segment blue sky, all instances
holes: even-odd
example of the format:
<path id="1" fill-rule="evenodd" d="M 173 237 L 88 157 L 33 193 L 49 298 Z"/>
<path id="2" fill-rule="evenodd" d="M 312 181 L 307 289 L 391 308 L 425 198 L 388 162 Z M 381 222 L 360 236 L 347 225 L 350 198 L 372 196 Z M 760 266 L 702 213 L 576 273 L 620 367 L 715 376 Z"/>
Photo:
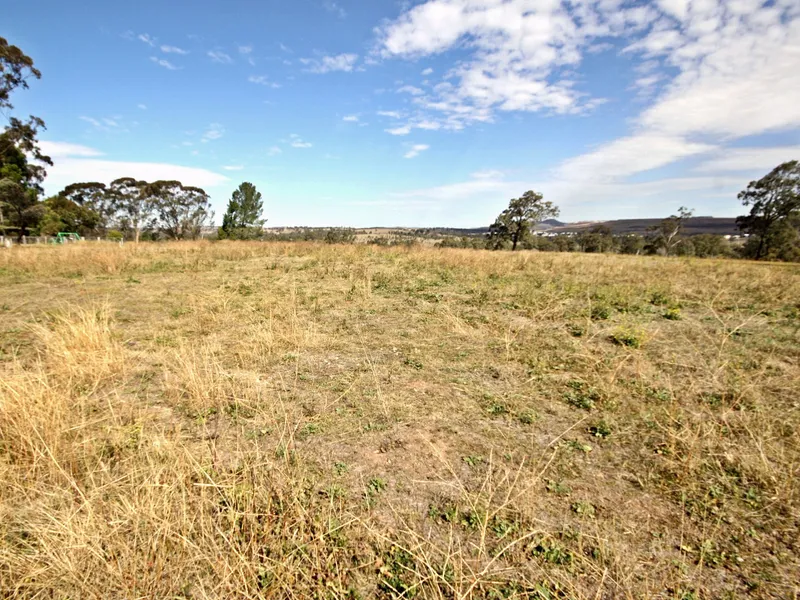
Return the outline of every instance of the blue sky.
<path id="1" fill-rule="evenodd" d="M 44 187 L 52 194 L 73 181 L 106 181 L 126 175 L 147 179 L 178 179 L 209 191 L 219 222 L 231 192 L 243 179 L 255 183 L 264 195 L 268 225 L 433 226 L 482 226 L 490 223 L 511 198 L 533 188 L 560 206 L 564 221 L 666 216 L 686 204 L 701 214 L 732 217 L 743 212 L 735 193 L 785 159 L 800 159 L 800 4 L 795 0 L 661 0 L 652 3 L 617 0 L 428 0 L 414 2 L 337 0 L 152 2 L 125 3 L 89 0 L 79 3 L 31 0 L 6 13 L 1 33 L 33 58 L 44 77 L 13 97 L 16 115 L 41 115 L 48 127 L 41 140 L 55 161 Z"/>

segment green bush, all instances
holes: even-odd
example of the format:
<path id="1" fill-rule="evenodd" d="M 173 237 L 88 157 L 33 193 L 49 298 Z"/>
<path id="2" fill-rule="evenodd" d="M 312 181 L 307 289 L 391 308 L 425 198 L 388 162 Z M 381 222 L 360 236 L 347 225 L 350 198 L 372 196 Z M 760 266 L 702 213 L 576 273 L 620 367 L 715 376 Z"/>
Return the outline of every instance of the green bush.
<path id="1" fill-rule="evenodd" d="M 644 341 L 644 333 L 638 329 L 626 327 L 622 327 L 615 330 L 610 337 L 611 341 L 618 345 L 634 348 L 639 348 Z"/>

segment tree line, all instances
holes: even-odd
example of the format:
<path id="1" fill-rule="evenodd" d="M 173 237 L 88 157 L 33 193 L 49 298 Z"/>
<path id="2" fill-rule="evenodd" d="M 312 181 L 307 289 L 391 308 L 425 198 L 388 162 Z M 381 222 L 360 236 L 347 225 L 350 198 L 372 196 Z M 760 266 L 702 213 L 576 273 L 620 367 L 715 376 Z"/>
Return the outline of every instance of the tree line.
<path id="1" fill-rule="evenodd" d="M 746 238 L 744 244 L 734 249 L 724 236 L 704 234 L 689 237 L 683 235 L 684 225 L 694 212 L 682 206 L 676 214 L 665 219 L 645 236 L 633 235 L 614 235 L 607 226 L 600 224 L 576 235 L 558 235 L 554 237 L 535 235 L 535 227 L 543 221 L 560 216 L 559 208 L 534 191 L 527 191 L 519 198 L 511 199 L 508 206 L 495 220 L 484 239 L 471 237 L 447 238 L 437 245 L 445 247 L 464 247 L 515 250 L 519 248 L 554 251 L 615 252 L 630 254 L 648 254 L 714 256 L 737 256 L 758 260 L 800 261 L 800 162 L 793 160 L 780 164 L 761 179 L 752 182 L 737 196 L 743 205 L 750 208 L 750 213 L 737 218 L 737 225 Z"/>
<path id="2" fill-rule="evenodd" d="M 145 235 L 149 239 L 198 239 L 203 227 L 213 220 L 208 194 L 201 188 L 183 185 L 180 181 L 163 181 L 147 182 L 124 176 L 107 185 L 97 182 L 74 183 L 55 195 L 40 201 L 17 181 L 9 177 L 1 182 L 0 195 L 9 213 L 7 229 L 15 230 L 18 237 L 26 235 L 53 235 L 58 232 L 75 232 L 82 236 L 95 235 L 115 239 L 125 237 L 137 242 Z"/>
<path id="3" fill-rule="evenodd" d="M 14 234 L 19 238 L 30 234 L 49 235 L 62 231 L 89 234 L 107 235 L 114 233 L 119 236 L 127 234 L 137 242 L 145 232 L 151 237 L 164 237 L 172 239 L 193 239 L 199 236 L 202 228 L 213 219 L 208 195 L 203 189 L 172 180 L 148 182 L 129 177 L 119 178 L 107 185 L 97 182 L 74 183 L 55 195 L 42 200 L 43 190 L 41 185 L 46 175 L 46 167 L 53 164 L 52 160 L 41 152 L 37 140 L 38 133 L 46 128 L 43 119 L 32 116 L 25 120 L 11 116 L 0 137 L 0 233 Z M 29 56 L 0 36 L 0 110 L 9 113 L 14 109 L 10 99 L 14 90 L 29 88 L 28 79 L 40 79 L 41 74 Z"/>

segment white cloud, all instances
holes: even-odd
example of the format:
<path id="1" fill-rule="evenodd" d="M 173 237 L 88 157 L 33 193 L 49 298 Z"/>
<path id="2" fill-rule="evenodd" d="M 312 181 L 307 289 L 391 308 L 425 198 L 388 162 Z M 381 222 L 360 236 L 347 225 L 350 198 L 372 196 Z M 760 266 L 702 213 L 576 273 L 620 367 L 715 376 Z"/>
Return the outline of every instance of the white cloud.
<path id="1" fill-rule="evenodd" d="M 147 106 L 145 104 L 141 103 L 136 106 L 141 110 L 147 110 Z"/>
<path id="2" fill-rule="evenodd" d="M 213 62 L 221 64 L 230 64 L 234 61 L 229 55 L 221 51 L 213 50 L 207 52 L 207 56 L 211 58 Z"/>
<path id="3" fill-rule="evenodd" d="M 617 2 L 600 2 L 600 6 L 614 5 L 605 13 L 590 3 L 576 3 L 572 12 L 567 4 L 556 0 L 541 2 L 502 2 L 495 0 L 429 0 L 410 8 L 397 19 L 379 29 L 379 52 L 385 57 L 412 58 L 437 54 L 456 48 L 467 50 L 467 59 L 459 62 L 443 76 L 442 82 L 429 94 L 418 94 L 418 103 L 424 108 L 447 113 L 455 119 L 454 128 L 478 121 L 490 121 L 495 110 L 551 111 L 558 113 L 579 112 L 588 106 L 571 82 L 560 77 L 560 70 L 580 64 L 582 50 L 595 37 L 616 35 L 623 30 L 644 27 L 657 13 L 645 8 L 624 8 Z"/>
<path id="4" fill-rule="evenodd" d="M 304 141 L 298 134 L 290 134 L 290 145 L 295 148 L 310 148 L 314 145 L 312 143 Z"/>
<path id="5" fill-rule="evenodd" d="M 229 166 L 224 166 L 221 168 L 227 171 L 239 171 L 244 169 L 244 166 L 240 165 L 227 165 Z"/>
<path id="6" fill-rule="evenodd" d="M 39 147 L 44 154 L 52 158 L 73 157 L 91 157 L 102 156 L 102 152 L 86 146 L 65 142 L 43 140 L 39 142 Z"/>
<path id="7" fill-rule="evenodd" d="M 155 39 L 145 33 L 137 35 L 139 36 L 136 38 L 152 47 L 155 47 Z"/>
<path id="8" fill-rule="evenodd" d="M 684 138 L 642 133 L 637 135 L 620 138 L 604 145 L 591 152 L 566 160 L 556 171 L 557 178 L 569 181 L 610 181 L 641 172 L 661 167 L 681 159 L 714 150 L 714 146 L 706 144 L 687 142 Z"/>
<path id="9" fill-rule="evenodd" d="M 394 111 L 377 111 L 378 116 L 383 116 L 398 119 L 402 116 L 400 112 Z"/>
<path id="10" fill-rule="evenodd" d="M 472 173 L 471 176 L 474 179 L 479 179 L 483 180 L 488 179 L 501 179 L 503 176 L 503 172 L 498 170 L 485 170 Z"/>
<path id="11" fill-rule="evenodd" d="M 404 158 L 409 159 L 413 158 L 417 156 L 422 152 L 428 149 L 431 146 L 424 144 L 417 144 L 412 146 L 410 150 L 404 155 Z"/>
<path id="12" fill-rule="evenodd" d="M 542 192 L 546 198 L 553 200 L 562 208 L 581 215 L 581 218 L 605 218 L 617 208 L 619 203 L 629 202 L 636 209 L 643 210 L 645 214 L 666 216 L 674 211 L 681 205 L 686 203 L 686 195 L 694 199 L 693 205 L 698 206 L 696 201 L 711 198 L 735 199 L 736 193 L 747 185 L 748 177 L 715 176 L 661 178 L 643 182 L 608 181 L 604 182 L 575 182 L 563 180 L 539 181 L 533 186 L 527 184 L 520 189 L 535 189 Z"/>
<path id="13" fill-rule="evenodd" d="M 223 126 L 217 123 L 211 123 L 208 127 L 202 136 L 200 140 L 204 143 L 221 138 L 224 134 L 225 130 Z"/>
<path id="14" fill-rule="evenodd" d="M 359 117 L 355 115 L 348 115 L 342 118 L 342 120 L 346 122 L 357 122 L 359 121 Z"/>
<path id="15" fill-rule="evenodd" d="M 591 54 L 599 54 L 605 52 L 614 48 L 613 44 L 606 42 L 601 42 L 588 46 L 587 51 Z"/>
<path id="16" fill-rule="evenodd" d="M 182 55 L 186 55 L 190 52 L 179 47 L 167 45 L 160 46 L 160 50 L 165 53 L 172 53 Z"/>
<path id="17" fill-rule="evenodd" d="M 335 2 L 331 0 L 324 0 L 323 7 L 329 12 L 335 15 L 340 19 L 344 19 L 347 15 L 346 11 L 339 5 Z"/>
<path id="18" fill-rule="evenodd" d="M 91 124 L 96 130 L 112 133 L 120 133 L 129 131 L 119 122 L 119 117 L 113 118 L 104 117 L 99 119 L 86 116 L 80 116 L 79 119 Z"/>
<path id="19" fill-rule="evenodd" d="M 664 0 L 648 5 L 609 0 L 599 2 L 467 0 L 428 0 L 409 7 L 396 19 L 378 29 L 378 51 L 383 57 L 418 58 L 458 49 L 466 54 L 431 91 L 414 97 L 420 109 L 447 113 L 451 128 L 493 119 L 495 111 L 541 111 L 572 114 L 593 108 L 599 101 L 578 89 L 574 72 L 587 52 L 606 51 L 610 39 L 619 38 L 627 44 L 626 53 L 648 61 L 661 60 L 675 72 L 663 98 L 642 115 L 637 125 L 669 134 L 690 135 L 697 133 L 740 136 L 800 125 L 800 55 L 796 41 L 800 36 L 800 9 L 795 1 L 781 0 L 765 5 L 761 0 Z M 636 82 L 645 93 L 655 93 L 656 75 Z"/>
<path id="20" fill-rule="evenodd" d="M 735 197 L 735 193 L 747 185 L 747 178 L 737 177 L 694 177 L 661 179 L 639 183 L 594 183 L 589 185 L 564 181 L 505 180 L 501 171 L 477 171 L 466 181 L 390 194 L 391 200 L 378 201 L 376 205 L 387 204 L 404 207 L 445 207 L 457 201 L 459 208 L 473 203 L 479 213 L 484 208 L 487 223 L 506 205 L 509 198 L 516 197 L 525 190 L 532 189 L 542 192 L 546 198 L 555 200 L 559 206 L 581 218 L 609 218 L 620 199 L 634 198 L 659 207 L 657 214 L 667 215 L 676 210 L 683 200 L 675 194 L 690 194 L 694 197 L 712 198 Z"/>
<path id="21" fill-rule="evenodd" d="M 431 75 L 434 71 L 432 68 L 425 68 L 421 73 L 422 76 L 427 76 Z"/>
<path id="22" fill-rule="evenodd" d="M 396 135 L 401 136 L 410 134 L 411 129 L 408 125 L 402 126 L 396 128 L 386 129 L 386 132 L 392 135 Z"/>
<path id="23" fill-rule="evenodd" d="M 791 160 L 800 160 L 800 146 L 785 146 L 781 147 L 751 147 L 726 149 L 715 156 L 703 162 L 694 169 L 699 172 L 731 172 L 735 171 L 744 172 L 762 171 L 766 173 L 781 163 Z"/>
<path id="24" fill-rule="evenodd" d="M 252 66 L 255 66 L 255 61 L 252 55 L 254 48 L 252 45 L 241 45 L 237 46 L 239 54 Z"/>
<path id="25" fill-rule="evenodd" d="M 275 156 L 281 154 L 282 152 L 281 148 L 277 146 L 271 146 L 267 151 L 267 155 L 270 156 Z"/>
<path id="26" fill-rule="evenodd" d="M 252 75 L 247 78 L 249 82 L 266 86 L 276 89 L 280 88 L 281 84 L 274 82 L 269 81 L 268 77 L 263 75 Z"/>
<path id="27" fill-rule="evenodd" d="M 441 123 L 435 121 L 427 120 L 422 120 L 411 123 L 411 125 L 415 128 L 426 130 L 438 130 L 442 127 Z"/>
<path id="28" fill-rule="evenodd" d="M 424 95 L 425 92 L 421 89 L 417 87 L 410 85 L 406 85 L 401 87 L 396 91 L 399 93 L 407 93 L 413 96 L 417 96 Z"/>
<path id="29" fill-rule="evenodd" d="M 160 59 L 152 55 L 149 59 L 158 65 L 169 70 L 177 70 L 180 68 L 165 59 Z"/>
<path id="30" fill-rule="evenodd" d="M 301 58 L 300 62 L 309 67 L 305 70 L 308 72 L 322 74 L 334 71 L 352 72 L 358 59 L 358 54 L 345 53 L 334 56 L 324 56 L 320 59 L 314 58 Z"/>
<path id="31" fill-rule="evenodd" d="M 435 86 L 411 99 L 417 109 L 396 132 L 406 133 L 423 123 L 437 123 L 443 129 L 458 129 L 476 122 L 491 122 L 498 111 L 539 111 L 568 114 L 589 110 L 603 101 L 580 91 L 578 69 L 586 53 L 607 51 L 616 39 L 638 75 L 632 87 L 649 105 L 631 121 L 631 133 L 566 161 L 553 171 L 549 189 L 565 198 L 608 197 L 621 193 L 671 194 L 671 189 L 626 182 L 626 178 L 708 153 L 714 156 L 697 168 L 704 173 L 725 172 L 756 163 L 765 167 L 775 159 L 784 160 L 781 148 L 763 152 L 756 158 L 748 151 L 724 150 L 737 138 L 800 128 L 800 5 L 791 0 L 661 0 L 650 4 L 603 0 L 598 2 L 469 0 L 427 0 L 407 7 L 397 20 L 388 22 L 378 30 L 378 53 L 385 58 L 415 59 L 459 49 L 459 59 Z M 659 182 L 676 190 L 694 188 L 713 195 L 722 181 L 733 187 L 738 179 L 719 176 L 663 179 Z"/>
<path id="32" fill-rule="evenodd" d="M 177 179 L 185 184 L 201 187 L 211 187 L 223 184 L 229 180 L 226 176 L 208 170 L 165 163 L 156 163 L 104 160 L 92 157 L 103 155 L 99 151 L 80 145 L 63 142 L 42 141 L 42 145 L 52 157 L 59 157 L 53 166 L 47 168 L 48 174 L 43 186 L 48 193 L 54 193 L 77 181 L 97 181 L 108 184 L 115 179 L 126 176 L 148 181 Z"/>
<path id="33" fill-rule="evenodd" d="M 781 1 L 768 9 L 756 3 L 707 0 L 687 4 L 678 0 L 663 0 L 660 4 L 671 18 L 682 22 L 678 30 L 668 21 L 660 21 L 641 39 L 629 45 L 627 52 L 642 55 L 646 60 L 634 69 L 643 75 L 636 84 L 645 87 L 656 85 L 666 74 L 657 72 L 659 59 L 677 71 L 677 75 L 665 85 L 664 93 L 633 121 L 633 133 L 565 162 L 556 172 L 556 189 L 574 190 L 576 181 L 584 187 L 575 194 L 591 195 L 592 190 L 623 187 L 630 192 L 640 193 L 644 184 L 624 184 L 622 180 L 631 175 L 670 164 L 681 159 L 715 150 L 715 155 L 696 169 L 704 173 L 719 173 L 760 168 L 766 170 L 787 159 L 791 148 L 727 149 L 732 140 L 773 131 L 792 130 L 800 125 L 800 48 L 794 40 L 800 39 L 800 11 Z M 685 185 L 685 179 L 666 180 L 665 185 Z M 687 178 L 693 182 L 707 183 L 708 178 Z M 726 178 L 718 175 L 713 181 L 722 181 Z"/>
<path id="34" fill-rule="evenodd" d="M 488 195 L 504 200 L 509 197 L 518 195 L 522 189 L 527 189 L 525 182 L 507 181 L 497 178 L 488 178 L 484 179 L 473 179 L 468 181 L 390 194 L 393 198 L 424 201 L 430 203 L 446 201 L 464 201 L 469 199 L 484 198 Z"/>
<path id="35" fill-rule="evenodd" d="M 636 79 L 633 85 L 634 89 L 637 89 L 641 96 L 648 96 L 655 92 L 657 84 L 664 79 L 664 75 L 660 73 L 652 73 L 654 74 L 645 75 Z"/>

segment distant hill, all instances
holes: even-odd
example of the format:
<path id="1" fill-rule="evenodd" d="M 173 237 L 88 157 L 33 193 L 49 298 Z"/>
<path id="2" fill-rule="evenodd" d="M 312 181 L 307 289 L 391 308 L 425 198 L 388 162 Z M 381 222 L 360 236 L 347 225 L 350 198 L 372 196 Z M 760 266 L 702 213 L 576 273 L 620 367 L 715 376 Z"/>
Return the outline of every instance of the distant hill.
<path id="1" fill-rule="evenodd" d="M 599 225 L 607 227 L 615 234 L 634 233 L 644 235 L 653 227 L 658 226 L 662 219 L 654 218 L 652 219 L 629 219 L 605 221 L 592 221 L 565 223 L 555 219 L 549 219 L 537 224 L 536 230 L 552 233 L 578 233 Z M 353 228 L 356 234 L 369 238 L 374 237 L 414 237 L 434 239 L 445 237 L 472 237 L 483 236 L 489 232 L 489 227 L 465 228 L 436 227 L 422 228 L 397 227 Z M 707 233 L 722 235 L 736 235 L 740 233 L 734 218 L 719 218 L 703 216 L 687 219 L 684 228 L 684 234 L 689 236 Z M 273 227 L 264 230 L 274 234 L 298 234 L 307 231 L 327 231 L 328 227 Z M 216 227 L 208 228 L 208 234 L 215 233 Z"/>
<path id="2" fill-rule="evenodd" d="M 658 226 L 662 219 L 625 219 L 621 220 L 583 222 L 566 224 L 549 228 L 549 232 L 558 233 L 581 232 L 599 225 L 607 227 L 615 234 L 624 234 L 628 233 L 645 234 L 653 227 Z M 688 236 L 702 234 L 735 235 L 741 233 L 734 218 L 719 218 L 702 216 L 689 219 L 684 223 L 684 234 Z"/>

